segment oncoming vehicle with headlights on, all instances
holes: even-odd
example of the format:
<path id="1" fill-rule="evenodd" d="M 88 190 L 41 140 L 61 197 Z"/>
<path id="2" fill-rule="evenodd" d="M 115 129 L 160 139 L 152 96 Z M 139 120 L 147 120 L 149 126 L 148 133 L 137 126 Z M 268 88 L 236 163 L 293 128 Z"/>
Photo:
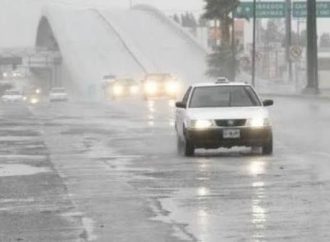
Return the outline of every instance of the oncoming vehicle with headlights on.
<path id="1" fill-rule="evenodd" d="M 139 83 L 135 80 L 130 78 L 123 78 L 121 79 L 117 79 L 113 80 L 109 86 L 107 88 L 107 98 L 109 98 L 113 100 L 128 97 L 132 97 L 137 96 L 140 92 L 140 87 Z"/>
<path id="2" fill-rule="evenodd" d="M 196 148 L 215 149 L 222 147 L 227 148 L 231 148 L 235 146 L 262 147 L 262 154 L 269 155 L 273 153 L 273 141 L 272 128 L 268 111 L 265 107 L 273 105 L 273 100 L 267 100 L 261 101 L 252 86 L 242 83 L 222 82 L 198 84 L 189 87 L 182 101 L 176 103 L 176 120 L 175 125 L 177 133 L 178 150 L 183 152 L 186 156 L 193 156 Z"/>
<path id="3" fill-rule="evenodd" d="M 161 98 L 166 98 L 175 100 L 177 97 L 180 90 L 180 84 L 177 78 L 170 74 L 162 73 L 154 73 L 152 74 L 147 74 L 143 81 L 142 80 L 143 92 L 144 100 Z"/>

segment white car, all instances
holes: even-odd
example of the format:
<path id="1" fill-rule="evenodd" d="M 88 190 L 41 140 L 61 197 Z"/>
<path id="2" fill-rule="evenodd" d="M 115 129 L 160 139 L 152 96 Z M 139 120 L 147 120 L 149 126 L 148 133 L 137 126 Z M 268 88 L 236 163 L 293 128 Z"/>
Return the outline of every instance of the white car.
<path id="1" fill-rule="evenodd" d="M 49 100 L 50 102 L 61 101 L 68 101 L 68 95 L 65 89 L 66 88 L 59 87 L 55 87 L 51 89 L 49 95 Z"/>
<path id="2" fill-rule="evenodd" d="M 24 99 L 23 94 L 18 90 L 7 90 L 1 98 L 3 102 L 9 103 L 11 102 L 15 103 L 13 102 L 22 102 Z"/>
<path id="3" fill-rule="evenodd" d="M 182 101 L 176 103 L 176 118 L 175 125 L 177 133 L 179 151 L 183 151 L 186 156 L 193 156 L 195 149 L 199 148 L 212 149 L 216 149 L 221 147 L 230 148 L 235 146 L 262 147 L 262 153 L 266 155 L 272 154 L 273 150 L 273 143 L 272 128 L 268 111 L 265 107 L 273 105 L 273 100 L 266 100 L 262 102 L 254 90 L 252 86 L 244 83 L 236 83 L 224 81 L 219 82 L 198 84 L 189 87 Z"/>

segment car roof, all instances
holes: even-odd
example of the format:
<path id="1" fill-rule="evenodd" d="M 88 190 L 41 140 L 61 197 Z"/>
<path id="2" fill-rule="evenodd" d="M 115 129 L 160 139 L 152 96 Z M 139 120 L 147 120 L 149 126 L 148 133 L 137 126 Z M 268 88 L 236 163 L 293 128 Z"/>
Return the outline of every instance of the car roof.
<path id="1" fill-rule="evenodd" d="M 50 92 L 51 90 L 51 92 L 54 91 L 61 91 L 66 92 L 66 89 L 62 87 L 55 87 L 51 88 Z"/>
<path id="2" fill-rule="evenodd" d="M 221 86 L 251 86 L 250 84 L 242 82 L 206 82 L 204 83 L 196 83 L 191 86 L 194 87 L 204 87 Z"/>

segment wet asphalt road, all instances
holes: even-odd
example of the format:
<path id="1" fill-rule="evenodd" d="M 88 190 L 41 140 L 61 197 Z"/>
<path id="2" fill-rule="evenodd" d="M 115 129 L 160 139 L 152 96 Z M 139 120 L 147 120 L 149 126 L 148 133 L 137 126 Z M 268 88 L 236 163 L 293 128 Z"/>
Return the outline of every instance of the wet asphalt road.
<path id="1" fill-rule="evenodd" d="M 148 102 L 131 100 L 112 103 L 89 103 L 79 102 L 40 104 L 26 108 L 18 105 L 1 107 L 0 192 L 0 241 L 195 241 L 211 242 L 226 241 L 330 241 L 330 155 L 328 138 L 330 134 L 328 126 L 330 122 L 329 101 L 325 101 L 285 98 L 275 98 L 276 105 L 270 109 L 273 117 L 275 148 L 274 156 L 268 157 L 262 156 L 257 152 L 245 148 L 229 150 L 222 149 L 214 151 L 199 150 L 194 158 L 185 158 L 177 154 L 173 115 L 173 104 L 166 101 Z M 3 165 L 28 165 L 20 169 L 29 174 L 9 174 L 12 167 Z"/>

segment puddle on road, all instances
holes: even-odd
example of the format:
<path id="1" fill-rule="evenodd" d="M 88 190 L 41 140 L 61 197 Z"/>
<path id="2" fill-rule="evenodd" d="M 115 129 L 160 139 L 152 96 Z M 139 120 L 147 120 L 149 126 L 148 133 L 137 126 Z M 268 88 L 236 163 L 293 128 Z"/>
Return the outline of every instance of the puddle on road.
<path id="1" fill-rule="evenodd" d="M 47 168 L 43 167 L 35 167 L 27 165 L 18 164 L 14 164 L 12 165 L 0 165 L 0 177 L 22 176 L 36 175 L 36 174 L 49 172 L 51 171 Z"/>

